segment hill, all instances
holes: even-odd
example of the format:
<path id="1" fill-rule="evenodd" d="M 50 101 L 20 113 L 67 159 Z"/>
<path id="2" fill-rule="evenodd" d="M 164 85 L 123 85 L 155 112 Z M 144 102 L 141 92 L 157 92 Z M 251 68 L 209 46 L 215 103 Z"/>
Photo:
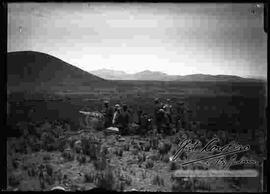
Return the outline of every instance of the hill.
<path id="1" fill-rule="evenodd" d="M 87 86 L 93 84 L 101 84 L 107 82 L 107 81 L 80 69 L 57 58 L 53 56 L 43 53 L 31 51 L 24 51 L 20 52 L 11 52 L 7 54 L 7 80 L 8 88 L 12 90 L 13 89 L 21 90 L 22 89 L 44 89 L 44 90 L 60 88 L 71 88 L 84 85 Z"/>

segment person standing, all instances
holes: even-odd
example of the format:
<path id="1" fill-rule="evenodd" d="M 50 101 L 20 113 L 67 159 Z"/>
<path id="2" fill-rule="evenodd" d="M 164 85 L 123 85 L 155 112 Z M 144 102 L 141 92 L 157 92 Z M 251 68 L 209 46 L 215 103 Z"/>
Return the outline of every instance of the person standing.
<path id="1" fill-rule="evenodd" d="M 146 133 L 148 129 L 148 118 L 146 113 L 144 113 L 139 117 L 141 117 L 140 120 L 141 120 L 140 127 L 140 133 L 141 135 Z"/>
<path id="2" fill-rule="evenodd" d="M 113 125 L 116 126 L 119 124 L 120 109 L 120 105 L 118 104 L 116 104 L 114 108 L 114 112 L 112 122 Z"/>
<path id="3" fill-rule="evenodd" d="M 138 125 L 141 125 L 142 121 L 141 118 L 142 120 L 142 116 L 143 112 L 140 106 L 138 111 L 137 109 L 137 111 Z"/>
<path id="4" fill-rule="evenodd" d="M 120 113 L 119 118 L 119 128 L 121 135 L 127 135 L 128 133 L 128 129 L 130 121 L 130 113 L 128 112 L 128 108 L 126 104 L 124 104 L 123 107 L 123 111 Z"/>
<path id="5" fill-rule="evenodd" d="M 172 105 L 170 103 L 170 99 L 167 99 L 167 103 L 165 104 L 163 108 L 164 109 L 165 119 L 164 117 L 165 121 L 164 119 L 165 123 L 165 129 L 166 127 L 165 131 L 167 135 L 170 135 L 172 131 L 172 121 L 173 123 L 172 114 Z"/>
<path id="6" fill-rule="evenodd" d="M 112 125 L 113 113 L 113 109 L 109 106 L 109 102 L 108 101 L 104 101 L 104 110 L 103 108 L 102 112 L 104 116 L 105 121 L 104 124 L 104 128 L 107 128 L 111 126 Z"/>
<path id="7" fill-rule="evenodd" d="M 181 114 L 180 118 L 181 116 L 181 122 L 182 120 L 181 124 L 184 129 L 187 130 L 188 126 L 188 112 L 187 108 L 186 108 L 184 103 L 182 103 L 181 108 L 181 112 L 180 116 Z"/>
<path id="8" fill-rule="evenodd" d="M 161 132 L 162 119 L 163 115 L 163 111 L 162 106 L 158 98 L 157 97 L 154 101 L 154 117 L 155 125 L 156 127 L 158 132 Z"/>
<path id="9" fill-rule="evenodd" d="M 163 108 L 160 108 L 157 114 L 157 131 L 158 133 L 162 133 L 166 131 L 164 130 L 167 130 L 168 122 L 168 118 L 167 120 L 166 114 Z"/>
<path id="10" fill-rule="evenodd" d="M 172 106 L 170 102 L 171 102 L 170 99 L 165 100 L 167 101 L 165 105 L 164 104 L 164 109 L 166 114 L 168 117 L 170 123 L 172 123 Z"/>

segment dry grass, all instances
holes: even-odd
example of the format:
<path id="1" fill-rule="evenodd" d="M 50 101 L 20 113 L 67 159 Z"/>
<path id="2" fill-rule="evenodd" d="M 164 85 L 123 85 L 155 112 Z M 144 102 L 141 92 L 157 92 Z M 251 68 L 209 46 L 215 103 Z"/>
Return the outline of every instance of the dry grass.
<path id="1" fill-rule="evenodd" d="M 153 185 L 164 186 L 164 179 L 159 176 L 160 175 L 155 175 L 152 181 L 152 183 Z"/>
<path id="2" fill-rule="evenodd" d="M 150 169 L 154 167 L 154 163 L 153 160 L 149 159 L 147 159 L 145 164 L 145 168 Z"/>

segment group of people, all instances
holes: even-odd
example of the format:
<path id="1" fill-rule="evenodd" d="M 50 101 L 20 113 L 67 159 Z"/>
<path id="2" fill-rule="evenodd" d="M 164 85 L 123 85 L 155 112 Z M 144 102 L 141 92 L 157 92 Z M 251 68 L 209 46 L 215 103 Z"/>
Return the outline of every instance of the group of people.
<path id="1" fill-rule="evenodd" d="M 177 130 L 181 128 L 188 128 L 188 118 L 191 112 L 186 110 L 183 102 L 178 104 L 176 108 L 173 107 L 170 99 L 167 99 L 165 103 L 160 100 L 157 97 L 154 101 L 154 106 L 153 119 L 149 114 L 145 113 L 140 109 L 137 112 L 137 123 L 139 127 L 139 133 L 145 133 L 156 127 L 158 133 L 163 133 L 169 135 L 173 133 L 173 129 Z M 129 126 L 133 120 L 133 116 L 132 111 L 128 107 L 126 103 L 121 105 L 117 104 L 112 107 L 109 105 L 109 101 L 104 101 L 104 106 L 102 111 L 105 120 L 104 125 L 105 129 L 112 126 L 119 128 L 120 133 L 124 135 L 128 133 Z"/>
<path id="2" fill-rule="evenodd" d="M 104 104 L 104 108 L 102 111 L 103 114 L 105 119 L 104 126 L 106 128 L 112 126 L 118 127 L 122 135 L 126 135 L 128 132 L 128 126 L 131 120 L 131 117 L 126 104 L 123 104 L 122 107 L 118 104 L 115 105 L 114 108 L 110 107 L 108 101 L 105 101 Z"/>

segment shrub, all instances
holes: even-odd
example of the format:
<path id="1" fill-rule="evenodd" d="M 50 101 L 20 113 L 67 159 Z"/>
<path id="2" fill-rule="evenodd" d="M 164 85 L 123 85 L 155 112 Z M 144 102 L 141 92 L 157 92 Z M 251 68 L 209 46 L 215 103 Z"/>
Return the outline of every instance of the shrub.
<path id="1" fill-rule="evenodd" d="M 173 155 L 175 154 L 177 150 L 175 149 L 174 148 L 171 152 L 172 156 Z"/>
<path id="2" fill-rule="evenodd" d="M 41 136 L 41 138 L 42 148 L 47 151 L 53 151 L 57 149 L 56 140 L 53 136 L 51 132 L 43 132 Z"/>
<path id="3" fill-rule="evenodd" d="M 133 150 L 132 151 L 133 156 L 134 155 L 138 155 L 139 151 L 140 150 L 135 149 Z"/>
<path id="4" fill-rule="evenodd" d="M 15 151 L 16 153 L 27 154 L 27 145 L 24 139 L 22 138 L 21 137 L 18 141 L 17 143 L 16 141 L 15 147 Z"/>
<path id="5" fill-rule="evenodd" d="M 145 170 L 142 172 L 142 179 L 145 179 L 147 176 L 146 177 L 147 173 Z"/>
<path id="6" fill-rule="evenodd" d="M 77 140 L 75 139 L 71 139 L 69 142 L 70 149 L 71 147 L 73 150 L 74 146 L 74 145 Z"/>
<path id="7" fill-rule="evenodd" d="M 138 157 L 138 162 L 139 164 L 143 163 L 146 159 L 146 157 L 145 153 L 141 153 L 143 154 L 139 154 Z"/>
<path id="8" fill-rule="evenodd" d="M 48 143 L 45 149 L 45 150 L 49 152 L 57 150 L 57 144 L 53 143 L 49 143 L 49 145 Z"/>
<path id="9" fill-rule="evenodd" d="M 30 135 L 33 135 L 35 137 L 39 137 L 39 134 L 38 133 L 35 125 L 30 123 L 28 130 Z"/>
<path id="10" fill-rule="evenodd" d="M 28 170 L 28 175 L 31 177 L 35 177 L 37 174 L 37 172 L 34 165 L 32 165 Z"/>
<path id="11" fill-rule="evenodd" d="M 46 164 L 45 166 L 47 174 L 52 177 L 53 173 L 53 166 L 50 164 Z"/>
<path id="12" fill-rule="evenodd" d="M 10 186 L 15 187 L 19 185 L 20 183 L 20 177 L 15 175 L 16 174 L 12 174 L 8 179 L 9 184 Z"/>
<path id="13" fill-rule="evenodd" d="M 74 159 L 74 155 L 69 151 L 65 151 L 62 153 L 62 157 L 67 161 L 73 161 Z"/>
<path id="14" fill-rule="evenodd" d="M 190 192 L 192 188 L 192 183 L 189 179 L 187 180 L 179 179 L 175 179 L 172 185 L 172 191 L 175 192 L 188 192 L 188 191 Z"/>
<path id="15" fill-rule="evenodd" d="M 109 153 L 109 147 L 107 146 L 103 146 L 102 149 L 101 154 L 104 155 L 110 154 Z"/>
<path id="16" fill-rule="evenodd" d="M 84 178 L 86 183 L 93 183 L 95 179 L 95 174 L 93 172 L 89 172 L 85 174 L 84 173 Z"/>
<path id="17" fill-rule="evenodd" d="M 154 163 L 151 159 L 147 159 L 145 166 L 147 169 L 152 168 L 153 168 L 154 164 Z"/>
<path id="18" fill-rule="evenodd" d="M 45 174 L 45 182 L 49 185 L 53 185 L 54 184 L 54 180 L 53 177 L 52 177 L 47 174 Z"/>
<path id="19" fill-rule="evenodd" d="M 151 155 L 150 154 L 149 159 L 150 159 L 154 161 L 158 161 L 160 158 L 160 154 L 158 153 L 156 153 Z"/>
<path id="20" fill-rule="evenodd" d="M 168 153 L 167 155 L 164 155 L 162 159 L 164 161 L 162 162 L 168 163 L 170 161 Z"/>
<path id="21" fill-rule="evenodd" d="M 177 170 L 178 168 L 178 167 L 177 163 L 173 161 L 173 162 L 170 163 L 170 170 Z"/>
<path id="22" fill-rule="evenodd" d="M 17 159 L 18 158 L 14 158 L 13 160 L 12 158 L 12 166 L 16 169 L 17 169 L 20 163 L 19 162 Z"/>
<path id="23" fill-rule="evenodd" d="M 43 158 L 44 161 L 48 161 L 52 159 L 51 158 L 50 153 L 49 155 L 48 153 L 44 155 Z"/>
<path id="24" fill-rule="evenodd" d="M 168 153 L 170 150 L 172 146 L 170 143 L 160 143 L 158 147 L 159 153 L 163 155 Z"/>
<path id="25" fill-rule="evenodd" d="M 81 164 L 82 164 L 86 163 L 86 159 L 85 155 L 81 155 L 77 156 L 77 161 Z"/>
<path id="26" fill-rule="evenodd" d="M 211 187 L 210 189 L 210 184 L 207 182 L 203 180 L 198 180 L 197 178 L 194 182 L 194 189 L 199 190 L 205 190 L 210 191 Z"/>
<path id="27" fill-rule="evenodd" d="M 117 186 L 116 177 L 114 175 L 113 170 L 112 172 L 111 168 L 107 168 L 103 173 L 99 174 L 97 174 L 98 176 L 96 178 L 96 186 L 103 189 L 110 190 L 118 190 Z"/>
<path id="28" fill-rule="evenodd" d="M 182 188 L 181 184 L 178 183 L 180 182 L 176 179 L 175 179 L 172 184 L 172 186 L 171 191 L 174 192 L 180 192 Z"/>
<path id="29" fill-rule="evenodd" d="M 66 139 L 65 138 L 61 138 L 57 141 L 58 143 L 57 150 L 60 150 L 58 151 L 63 152 L 67 143 Z"/>
<path id="30" fill-rule="evenodd" d="M 123 149 L 119 148 L 115 150 L 115 154 L 120 157 L 122 157 L 123 153 Z"/>
<path id="31" fill-rule="evenodd" d="M 164 186 L 164 179 L 162 178 L 158 175 L 157 175 L 153 178 L 152 183 L 153 185 Z"/>
<path id="32" fill-rule="evenodd" d="M 35 141 L 30 144 L 29 145 L 29 146 L 33 152 L 37 152 L 40 151 L 41 147 L 40 142 L 37 140 Z"/>
<path id="33" fill-rule="evenodd" d="M 143 147 L 143 150 L 147 152 L 150 151 L 151 146 L 150 143 L 146 143 Z"/>
<path id="34" fill-rule="evenodd" d="M 133 146 L 134 149 L 138 150 L 142 150 L 141 147 L 141 145 L 137 143 L 136 142 Z"/>
<path id="35" fill-rule="evenodd" d="M 101 171 L 101 170 L 105 170 L 107 166 L 107 162 L 105 157 L 100 157 L 99 159 L 94 161 L 93 163 L 96 170 Z"/>
<path id="36" fill-rule="evenodd" d="M 123 190 L 126 185 L 129 186 L 130 186 L 132 182 L 132 178 L 130 176 L 121 174 L 116 178 L 120 180 L 120 185 L 121 183 L 120 188 L 121 186 L 120 190 Z"/>
<path id="37" fill-rule="evenodd" d="M 88 140 L 84 138 L 83 140 L 82 138 L 82 150 L 83 154 L 90 156 L 91 159 L 95 160 L 99 157 L 97 156 L 100 155 L 101 151 L 101 147 L 100 143 L 96 142 L 94 142 L 89 139 Z"/>
<path id="38" fill-rule="evenodd" d="M 123 149 L 125 151 L 129 151 L 129 144 L 124 144 Z"/>
<path id="39" fill-rule="evenodd" d="M 153 149 L 157 149 L 158 147 L 158 138 L 153 138 L 150 140 L 150 144 L 152 148 Z"/>

